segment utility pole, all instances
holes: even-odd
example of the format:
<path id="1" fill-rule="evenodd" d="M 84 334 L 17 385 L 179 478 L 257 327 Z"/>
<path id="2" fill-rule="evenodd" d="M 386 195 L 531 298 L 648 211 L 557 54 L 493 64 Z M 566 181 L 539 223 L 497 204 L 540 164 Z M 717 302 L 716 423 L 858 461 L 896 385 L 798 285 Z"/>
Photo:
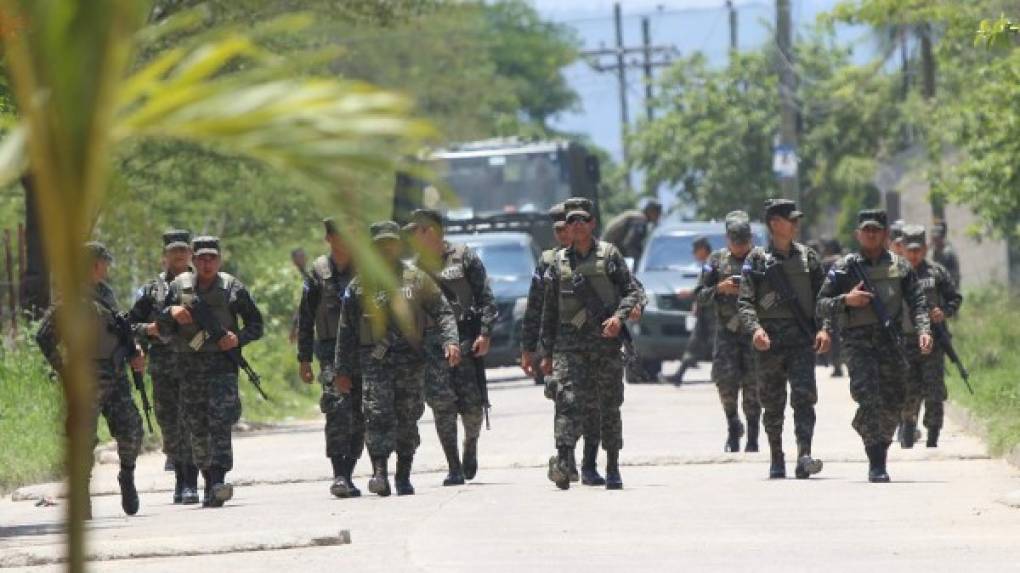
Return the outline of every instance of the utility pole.
<path id="1" fill-rule="evenodd" d="M 631 173 L 629 167 L 629 152 L 627 142 L 630 127 L 627 93 L 627 83 L 626 68 L 644 69 L 646 85 L 646 104 L 648 108 L 648 118 L 652 119 L 651 103 L 652 89 L 652 70 L 657 67 L 669 66 L 673 55 L 677 54 L 677 50 L 671 46 L 656 46 L 651 44 L 650 33 L 650 20 L 643 17 L 642 24 L 644 35 L 644 44 L 640 46 L 627 47 L 624 43 L 621 5 L 618 1 L 614 6 L 614 17 L 616 37 L 616 47 L 582 51 L 582 55 L 593 69 L 599 72 L 613 72 L 617 75 L 619 95 L 623 160 L 626 167 L 625 182 L 628 190 L 633 188 Z M 643 54 L 643 62 L 635 58 L 628 62 L 627 56 Z M 611 58 L 611 63 L 604 62 L 602 58 Z M 654 56 L 661 56 L 661 60 L 655 60 Z"/>
<path id="2" fill-rule="evenodd" d="M 729 13 L 730 48 L 731 52 L 734 53 L 738 52 L 738 13 L 731 0 L 726 0 L 726 6 Z"/>
<path id="3" fill-rule="evenodd" d="M 651 40 L 650 29 L 650 18 L 645 15 L 642 19 L 643 49 L 643 64 L 645 88 L 645 104 L 647 119 L 650 123 L 654 118 L 653 102 L 653 82 Z"/>
<path id="4" fill-rule="evenodd" d="M 795 99 L 796 83 L 795 72 L 793 67 L 794 57 L 792 48 L 793 38 L 792 12 L 790 0 L 777 0 L 777 12 L 776 41 L 778 50 L 779 82 L 781 109 L 781 128 L 777 153 L 783 157 L 785 165 L 790 165 L 790 169 L 780 171 L 779 175 L 783 196 L 794 200 L 800 203 L 798 156 L 798 116 Z"/>

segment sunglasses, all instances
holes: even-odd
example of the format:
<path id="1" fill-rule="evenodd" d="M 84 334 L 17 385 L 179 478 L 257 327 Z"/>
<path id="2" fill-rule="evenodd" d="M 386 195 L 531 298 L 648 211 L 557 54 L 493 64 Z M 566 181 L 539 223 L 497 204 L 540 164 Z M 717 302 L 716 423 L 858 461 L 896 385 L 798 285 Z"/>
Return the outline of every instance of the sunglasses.
<path id="1" fill-rule="evenodd" d="M 572 224 L 578 222 L 588 223 L 592 221 L 592 217 L 583 215 L 574 215 L 567 218 L 567 223 Z"/>

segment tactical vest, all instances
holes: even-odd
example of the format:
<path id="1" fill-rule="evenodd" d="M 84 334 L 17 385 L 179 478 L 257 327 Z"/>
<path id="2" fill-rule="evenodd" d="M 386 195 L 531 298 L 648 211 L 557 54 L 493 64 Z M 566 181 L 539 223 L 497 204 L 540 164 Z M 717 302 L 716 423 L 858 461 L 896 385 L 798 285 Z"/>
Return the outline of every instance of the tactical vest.
<path id="1" fill-rule="evenodd" d="M 104 294 L 97 290 L 103 287 L 97 287 L 96 300 L 92 302 L 96 313 L 96 324 L 98 332 L 93 359 L 98 360 L 108 360 L 112 359 L 119 346 L 119 340 L 115 328 L 115 319 L 111 310 L 116 308 L 116 301 L 112 300 L 105 301 L 109 308 L 97 300 Z"/>
<path id="2" fill-rule="evenodd" d="M 806 317 L 810 319 L 815 316 L 815 294 L 812 287 L 807 246 L 795 244 L 800 256 L 787 258 L 780 261 L 784 273 L 787 277 L 793 291 Z M 787 303 L 782 301 L 781 296 L 765 278 L 756 280 L 757 308 L 757 315 L 759 319 L 795 319 L 794 314 Z"/>
<path id="3" fill-rule="evenodd" d="M 736 296 L 728 296 L 721 299 L 717 298 L 714 305 L 719 320 L 718 322 L 732 332 L 738 332 L 740 327 L 739 322 Z M 732 276 L 738 276 L 742 274 L 742 268 L 744 261 L 736 259 L 728 249 L 724 248 L 720 252 L 718 272 L 718 281 L 722 282 Z"/>
<path id="4" fill-rule="evenodd" d="M 618 305 L 620 300 L 617 290 L 611 280 L 607 266 L 607 260 L 611 246 L 608 242 L 598 241 L 592 254 L 585 260 L 577 262 L 577 267 L 572 270 L 568 251 L 572 253 L 572 249 L 561 249 L 555 253 L 560 278 L 559 293 L 559 315 L 561 324 L 569 324 L 573 322 L 576 327 L 578 316 L 585 310 L 584 303 L 574 294 L 572 280 L 573 273 L 578 273 L 585 277 L 590 283 L 606 308 L 614 308 Z"/>
<path id="5" fill-rule="evenodd" d="M 453 309 L 457 322 L 463 321 L 465 313 L 473 307 L 475 302 L 474 295 L 467 277 L 464 262 L 467 247 L 463 245 L 455 245 L 450 253 L 444 257 L 444 265 L 442 269 L 435 277 L 441 286 L 444 293 L 452 293 L 456 299 L 448 301 Z"/>
<path id="6" fill-rule="evenodd" d="M 341 282 L 341 272 L 334 272 L 335 267 L 331 260 L 329 255 L 323 255 L 316 259 L 312 265 L 318 279 L 321 293 L 315 313 L 315 341 L 331 340 L 335 339 L 337 335 L 340 314 L 342 309 L 342 297 L 347 285 Z"/>
<path id="7" fill-rule="evenodd" d="M 214 285 L 207 291 L 198 293 L 211 309 L 214 316 L 225 329 L 236 334 L 238 330 L 236 318 L 230 310 L 229 305 L 230 292 L 236 279 L 231 275 L 220 272 Z M 195 297 L 197 286 L 197 276 L 191 272 L 185 272 L 175 278 L 173 282 L 179 286 L 181 301 L 182 305 L 189 306 Z M 179 335 L 188 350 L 195 350 L 189 345 L 201 331 L 196 323 L 185 325 L 179 325 Z M 215 340 L 206 340 L 198 350 L 200 352 L 220 352 Z"/>
<path id="8" fill-rule="evenodd" d="M 419 283 L 422 271 L 407 265 L 402 272 L 402 286 L 394 291 L 381 291 L 375 294 L 372 300 L 367 299 L 371 295 L 362 289 L 360 293 L 362 314 L 359 326 L 359 343 L 363 346 L 370 346 L 382 342 L 391 330 L 400 334 L 402 338 L 412 337 L 421 340 L 424 330 L 425 322 L 423 309 L 417 298 L 420 294 Z M 395 322 L 394 316 L 407 316 L 410 321 L 411 333 L 404 333 Z"/>
<path id="9" fill-rule="evenodd" d="M 894 253 L 890 253 L 891 260 L 887 263 L 883 263 L 877 266 L 862 264 L 862 267 L 878 292 L 879 297 L 889 313 L 901 313 L 905 302 L 902 290 L 902 281 L 904 276 L 900 269 L 901 258 Z M 870 304 L 860 308 L 847 307 L 847 328 L 853 328 L 879 324 L 879 320 Z M 892 316 L 893 321 L 897 320 L 897 316 Z"/>
<path id="10" fill-rule="evenodd" d="M 934 268 L 930 265 L 925 265 L 925 276 L 918 275 L 918 285 L 924 292 L 929 308 L 944 308 L 944 301 L 938 286 Z M 903 332 L 907 334 L 916 334 L 917 330 L 913 320 L 913 314 L 910 310 L 906 302 L 904 300 L 902 321 Z"/>

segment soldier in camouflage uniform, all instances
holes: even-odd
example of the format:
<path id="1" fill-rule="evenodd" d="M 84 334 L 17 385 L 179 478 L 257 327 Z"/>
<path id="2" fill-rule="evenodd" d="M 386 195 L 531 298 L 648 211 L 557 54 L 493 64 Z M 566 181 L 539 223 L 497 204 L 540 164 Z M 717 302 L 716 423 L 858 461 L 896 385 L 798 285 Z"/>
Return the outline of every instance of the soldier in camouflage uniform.
<path id="1" fill-rule="evenodd" d="M 326 241 L 330 247 L 330 253 L 319 257 L 313 262 L 311 271 L 306 275 L 299 311 L 298 330 L 298 358 L 301 379 L 308 384 L 314 380 L 311 363 L 313 355 L 318 358 L 320 369 L 319 380 L 322 386 L 320 410 L 325 416 L 325 431 L 326 453 L 332 464 L 334 480 L 330 487 L 331 493 L 338 498 L 359 497 L 361 492 L 352 481 L 353 470 L 364 448 L 364 419 L 362 411 L 362 380 L 355 365 L 352 369 L 352 388 L 348 396 L 337 393 L 334 383 L 336 342 L 343 295 L 354 274 L 351 254 L 333 219 L 328 218 L 323 221 Z"/>
<path id="2" fill-rule="evenodd" d="M 136 514 L 139 508 L 139 499 L 134 480 L 134 470 L 143 437 L 141 417 L 131 395 L 131 388 L 125 368 L 125 359 L 129 350 L 122 347 L 116 331 L 114 318 L 117 312 L 117 302 L 113 291 L 106 281 L 113 257 L 102 243 L 92 242 L 86 244 L 86 256 L 92 260 L 90 277 L 93 289 L 92 299 L 86 303 L 94 312 L 95 344 L 93 349 L 96 369 L 96 394 L 90 421 L 90 435 L 95 436 L 100 412 L 106 417 L 110 433 L 116 441 L 120 465 L 119 480 L 122 508 L 128 516 Z M 43 318 L 35 339 L 49 364 L 58 374 L 63 369 L 63 362 L 59 347 L 60 339 L 56 322 L 56 305 L 47 311 Z M 130 367 L 138 372 L 144 368 L 144 356 L 140 348 L 135 347 L 136 355 L 130 359 Z M 86 515 L 91 519 L 91 505 Z"/>
<path id="3" fill-rule="evenodd" d="M 861 437 L 869 460 L 869 482 L 890 482 L 886 467 L 887 451 L 899 422 L 904 400 L 906 367 L 898 331 L 903 311 L 907 309 L 917 331 L 916 345 L 922 354 L 931 353 L 933 342 L 930 332 L 927 305 L 922 287 L 909 263 L 885 248 L 888 234 L 886 212 L 881 210 L 864 210 L 859 213 L 856 237 L 860 247 L 860 253 L 851 253 L 837 262 L 829 272 L 820 291 L 819 310 L 836 318 L 840 325 L 849 372 L 851 397 L 859 404 L 852 425 Z M 879 296 L 896 332 L 891 334 L 885 330 L 872 304 L 874 296 Z M 864 288 L 864 284 L 850 270 L 850 264 L 859 263 L 877 291 L 877 295 Z"/>
<path id="4" fill-rule="evenodd" d="M 695 302 L 692 310 L 695 317 L 695 326 L 688 340 L 681 359 L 681 363 L 676 373 L 665 380 L 676 385 L 682 384 L 685 373 L 690 368 L 696 366 L 699 361 L 711 358 L 713 351 L 712 347 L 717 327 L 711 299 L 707 303 Z M 702 236 L 695 239 L 692 245 L 692 254 L 700 269 L 706 263 L 712 252 L 711 244 L 707 237 Z M 682 296 L 696 296 L 687 290 Z"/>
<path id="5" fill-rule="evenodd" d="M 802 215 L 793 201 L 783 199 L 767 200 L 764 219 L 770 234 L 769 245 L 752 250 L 745 260 L 738 302 L 739 314 L 744 333 L 752 336 L 752 343 L 757 351 L 757 371 L 759 396 L 764 412 L 763 421 L 771 452 L 770 479 L 786 478 L 782 437 L 788 382 L 798 450 L 795 476 L 801 480 L 821 471 L 823 462 L 812 457 L 812 451 L 817 393 L 815 374 L 815 354 L 827 352 L 831 342 L 829 331 L 832 327 L 826 315 L 815 321 L 816 295 L 824 278 L 819 255 L 804 245 L 795 241 Z M 792 297 L 783 299 L 780 286 L 765 278 L 766 269 L 782 275 L 792 291 Z M 798 315 L 808 324 L 802 325 Z"/>
<path id="6" fill-rule="evenodd" d="M 210 236 L 196 237 L 192 244 L 195 270 L 179 274 L 170 284 L 166 307 L 157 320 L 160 334 L 174 339 L 182 349 L 179 354 L 179 366 L 182 370 L 181 393 L 184 426 L 191 440 L 194 464 L 200 468 L 205 486 L 203 507 L 220 507 L 233 496 L 233 485 L 225 481 L 225 476 L 233 467 L 231 428 L 241 417 L 241 405 L 238 389 L 238 367 L 228 354 L 234 348 L 243 348 L 263 336 L 263 321 L 261 313 L 244 285 L 236 277 L 220 271 L 221 262 L 219 238 Z M 213 340 L 196 324 L 191 312 L 197 298 L 203 301 L 227 333 L 218 340 Z"/>
<path id="7" fill-rule="evenodd" d="M 475 251 L 464 245 L 452 245 L 444 240 L 442 215 L 435 210 L 419 209 L 414 212 L 406 228 L 411 234 L 410 240 L 417 253 L 416 265 L 434 279 L 453 309 L 457 322 L 463 360 L 456 368 L 450 369 L 435 344 L 435 336 L 425 338 L 433 346 L 425 381 L 425 400 L 432 410 L 437 433 L 448 463 L 449 472 L 443 482 L 444 486 L 462 485 L 475 477 L 478 468 L 477 449 L 483 418 L 483 403 L 477 369 L 484 369 L 483 357 L 488 353 L 492 328 L 498 313 L 484 265 Z M 457 423 L 458 413 L 464 426 L 464 455 L 461 463 L 457 441 Z"/>
<path id="8" fill-rule="evenodd" d="M 555 369 L 560 375 L 556 398 L 555 441 L 558 454 L 550 459 L 548 476 L 560 489 L 568 489 L 570 482 L 570 456 L 585 425 L 585 418 L 598 411 L 603 449 L 607 452 L 606 489 L 621 489 L 623 484 L 618 465 L 619 450 L 623 447 L 621 408 L 624 392 L 620 333 L 629 314 L 642 299 L 641 289 L 633 279 L 623 257 L 613 245 L 594 239 L 595 222 L 590 199 L 572 198 L 565 202 L 566 220 L 571 229 L 572 246 L 557 251 L 555 262 L 547 271 L 541 334 L 544 373 L 549 376 Z M 608 317 L 591 317 L 575 286 L 576 279 L 584 279 Z"/>
<path id="9" fill-rule="evenodd" d="M 946 241 L 947 233 L 947 224 L 943 221 L 939 221 L 934 224 L 932 230 L 932 259 L 946 268 L 957 288 L 961 287 L 961 277 L 959 259 L 954 247 Z"/>
<path id="10" fill-rule="evenodd" d="M 741 329 L 737 303 L 744 262 L 752 247 L 752 234 L 748 215 L 742 211 L 734 211 L 726 216 L 726 230 L 728 246 L 713 253 L 705 264 L 695 291 L 700 305 L 715 308 L 717 327 L 711 377 L 717 388 L 729 429 L 724 451 L 740 452 L 740 439 L 744 434 L 744 426 L 738 414 L 738 401 L 742 393 L 742 404 L 747 423 L 747 439 L 745 452 L 757 452 L 761 409 L 758 394 L 754 352 L 750 336 Z"/>
<path id="11" fill-rule="evenodd" d="M 366 443 L 373 465 L 373 475 L 367 489 L 380 496 L 389 496 L 388 461 L 392 452 L 398 453 L 395 486 L 398 496 L 415 494 L 410 478 L 414 454 L 420 442 L 417 423 L 424 411 L 423 390 L 426 363 L 422 351 L 423 329 L 427 319 L 436 325 L 446 359 L 451 368 L 459 365 L 461 356 L 456 321 L 452 309 L 435 283 L 423 270 L 400 262 L 402 246 L 399 226 L 393 220 L 371 224 L 371 236 L 383 260 L 392 271 L 397 288 L 374 286 L 365 275 L 358 275 L 349 284 L 345 295 L 338 333 L 335 383 L 339 392 L 345 394 L 351 391 L 355 364 L 359 364 L 364 386 L 363 405 L 366 427 Z"/>
<path id="12" fill-rule="evenodd" d="M 904 313 L 905 348 L 910 366 L 907 377 L 905 402 L 901 415 L 901 447 L 912 448 L 922 400 L 925 408 L 924 425 L 927 430 L 927 447 L 937 447 L 944 416 L 943 402 L 948 398 L 945 382 L 945 351 L 937 345 L 930 354 L 925 355 L 920 352 L 917 329 L 909 318 L 909 313 Z M 911 225 L 904 228 L 905 257 L 913 268 L 924 292 L 929 309 L 929 317 L 932 324 L 945 324 L 946 319 L 956 316 L 963 301 L 947 269 L 938 263 L 926 262 L 927 249 L 925 227 L 917 225 Z"/>
<path id="13" fill-rule="evenodd" d="M 160 337 L 156 321 L 164 306 L 170 283 L 178 274 L 191 270 L 191 233 L 186 230 L 170 230 L 163 234 L 164 252 L 164 271 L 139 289 L 136 300 L 129 314 L 129 319 L 134 325 L 136 337 L 148 343 L 149 371 L 153 387 L 153 405 L 163 438 L 163 451 L 173 465 L 175 476 L 175 487 L 173 498 L 175 504 L 196 504 L 200 500 L 197 491 L 198 469 L 192 462 L 191 444 L 181 421 L 181 403 L 180 390 L 182 379 L 178 355 L 182 348 L 180 342 Z"/>

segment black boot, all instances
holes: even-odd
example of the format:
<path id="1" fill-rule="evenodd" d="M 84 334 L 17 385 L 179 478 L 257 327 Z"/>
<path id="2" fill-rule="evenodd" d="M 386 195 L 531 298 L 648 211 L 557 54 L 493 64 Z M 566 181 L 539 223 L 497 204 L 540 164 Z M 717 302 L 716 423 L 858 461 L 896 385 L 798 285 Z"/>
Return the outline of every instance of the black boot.
<path id="1" fill-rule="evenodd" d="M 465 477 L 459 456 L 456 439 L 447 439 L 442 442 L 443 449 L 448 465 L 448 474 L 442 483 L 445 486 L 465 485 Z"/>
<path id="2" fill-rule="evenodd" d="M 886 469 L 886 464 L 888 444 L 877 444 L 865 448 L 869 461 L 869 467 L 868 480 L 872 483 L 887 483 L 891 481 Z"/>
<path id="3" fill-rule="evenodd" d="M 139 498 L 134 481 L 134 466 L 129 467 L 122 465 L 118 476 L 118 480 L 120 487 L 122 508 L 127 515 L 135 515 L 139 508 Z"/>
<path id="4" fill-rule="evenodd" d="M 414 488 L 410 481 L 411 470 L 413 460 L 413 456 L 403 456 L 398 454 L 396 471 L 394 484 L 397 496 L 412 495 L 416 494 Z"/>
<path id="5" fill-rule="evenodd" d="M 571 483 L 576 483 L 580 481 L 580 475 L 578 471 L 578 467 L 576 461 L 575 451 L 572 448 L 569 452 L 567 462 L 568 467 L 569 479 Z"/>
<path id="6" fill-rule="evenodd" d="M 797 479 L 806 479 L 815 474 L 819 473 L 823 467 L 823 461 L 813 458 L 811 454 L 811 446 L 807 443 L 798 444 L 798 454 L 797 463 L 795 471 L 795 475 Z"/>
<path id="7" fill-rule="evenodd" d="M 476 476 L 478 468 L 477 452 L 478 438 L 470 438 L 466 437 L 464 441 L 463 463 L 462 465 L 464 478 L 471 481 Z"/>
<path id="8" fill-rule="evenodd" d="M 597 472 L 597 458 L 599 442 L 595 441 L 585 441 L 583 450 L 583 454 L 581 470 L 581 483 L 585 485 L 594 486 L 599 486 L 606 485 L 606 480 Z"/>
<path id="9" fill-rule="evenodd" d="M 758 438 L 760 429 L 758 417 L 753 417 L 748 419 L 747 426 L 747 438 L 744 450 L 746 452 L 758 452 L 759 450 Z"/>
<path id="10" fill-rule="evenodd" d="M 771 460 L 769 474 L 769 479 L 786 479 L 785 459 L 782 447 L 782 440 L 781 436 L 777 437 L 769 436 L 769 443 L 771 455 Z"/>
<path id="11" fill-rule="evenodd" d="M 350 493 L 351 485 L 348 480 L 345 469 L 347 461 L 345 456 L 335 456 L 331 458 L 334 479 L 330 486 L 330 493 L 335 497 L 342 499 L 350 497 Z"/>
<path id="12" fill-rule="evenodd" d="M 557 455 L 550 457 L 549 462 L 548 477 L 550 481 L 554 482 L 559 489 L 566 490 L 570 488 L 570 478 L 568 457 L 572 448 L 568 447 L 559 447 Z"/>
<path id="13" fill-rule="evenodd" d="M 185 475 L 184 464 L 177 462 L 179 463 L 174 463 L 175 485 L 173 496 L 173 504 L 183 504 L 183 490 L 185 486 Z"/>
<path id="14" fill-rule="evenodd" d="M 215 467 L 210 467 L 209 474 L 212 481 L 212 485 L 210 491 L 209 507 L 222 507 L 224 503 L 232 499 L 233 493 L 233 486 L 225 481 L 225 476 L 226 472 L 223 468 Z"/>
<path id="15" fill-rule="evenodd" d="M 915 442 L 916 423 L 909 423 L 905 422 L 901 425 L 900 440 L 901 448 L 906 449 L 912 449 Z"/>
<path id="16" fill-rule="evenodd" d="M 607 450 L 606 455 L 607 459 L 606 476 L 605 482 L 607 490 L 618 490 L 623 489 L 623 484 L 619 469 L 618 462 L 619 450 Z"/>
<path id="17" fill-rule="evenodd" d="M 353 471 L 357 463 L 358 459 L 351 456 L 345 456 L 344 461 L 344 473 L 349 489 L 349 497 L 361 497 L 361 490 L 358 488 L 353 480 Z"/>
<path id="18" fill-rule="evenodd" d="M 724 452 L 740 452 L 740 438 L 743 437 L 745 430 L 743 424 L 737 416 L 728 419 L 728 436 L 724 448 Z"/>
<path id="19" fill-rule="evenodd" d="M 373 470 L 373 477 L 369 480 L 368 490 L 373 493 L 383 497 L 389 496 L 391 492 L 388 476 L 388 458 L 372 458 Z"/>
<path id="20" fill-rule="evenodd" d="M 938 441 L 940 432 L 940 428 L 929 428 L 927 434 L 927 438 L 926 447 L 931 448 L 938 448 Z"/>
<path id="21" fill-rule="evenodd" d="M 182 464 L 183 482 L 182 499 L 181 503 L 187 505 L 193 505 L 199 503 L 198 486 L 198 478 L 199 470 L 194 464 L 188 463 Z"/>

